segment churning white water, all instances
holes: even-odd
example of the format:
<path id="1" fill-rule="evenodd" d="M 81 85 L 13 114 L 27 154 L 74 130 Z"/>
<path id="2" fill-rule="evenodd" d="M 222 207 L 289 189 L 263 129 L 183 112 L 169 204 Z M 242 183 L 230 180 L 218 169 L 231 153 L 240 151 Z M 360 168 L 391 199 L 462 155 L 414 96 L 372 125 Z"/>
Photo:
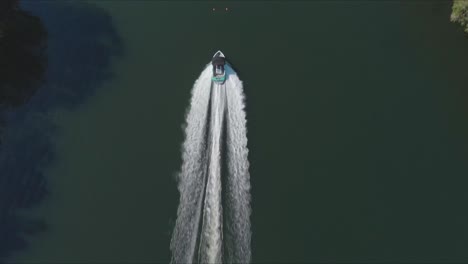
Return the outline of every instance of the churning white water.
<path id="1" fill-rule="evenodd" d="M 242 83 L 229 65 L 225 66 L 227 81 L 223 84 L 211 83 L 212 69 L 209 64 L 194 85 L 189 110 L 186 118 L 185 139 L 183 146 L 183 163 L 178 179 L 180 198 L 176 221 L 171 242 L 172 263 L 249 263 L 251 258 L 250 243 L 251 238 L 250 223 L 250 187 L 246 126 L 246 117 L 244 109 L 244 99 Z"/>
<path id="2" fill-rule="evenodd" d="M 208 177 L 206 186 L 203 212 L 204 216 L 200 235 L 201 239 L 199 247 L 199 263 L 220 263 L 222 259 L 221 257 L 222 243 L 222 226 L 221 175 L 221 137 L 224 114 L 225 106 L 225 89 L 224 85 L 214 84 L 212 92 L 211 122 L 209 152 L 210 157 L 208 167 Z"/>

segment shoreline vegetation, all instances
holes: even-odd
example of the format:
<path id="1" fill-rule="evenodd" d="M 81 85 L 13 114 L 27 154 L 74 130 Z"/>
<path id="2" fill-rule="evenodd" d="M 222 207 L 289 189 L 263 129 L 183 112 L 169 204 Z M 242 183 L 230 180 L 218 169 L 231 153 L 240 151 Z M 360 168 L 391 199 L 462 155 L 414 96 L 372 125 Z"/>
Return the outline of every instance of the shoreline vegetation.
<path id="1" fill-rule="evenodd" d="M 31 208 L 39 203 L 47 193 L 47 187 L 41 171 L 32 166 L 36 164 L 44 164 L 43 161 L 50 156 L 47 152 L 43 151 L 45 143 L 39 141 L 40 137 L 33 133 L 35 126 L 29 126 L 22 130 L 13 130 L 11 119 L 7 119 L 7 112 L 12 113 L 25 106 L 40 87 L 44 79 L 47 62 L 46 52 L 47 40 L 47 31 L 39 17 L 33 15 L 18 6 L 19 0 L 0 0 L 0 172 L 0 234 L 0 263 L 4 263 L 6 258 L 10 256 L 12 252 L 24 249 L 27 245 L 26 237 L 42 231 L 45 227 L 45 223 L 40 219 L 36 219 L 22 215 L 21 210 Z M 38 115 L 27 117 L 34 120 Z M 46 158 L 38 159 L 39 154 Z"/>
<path id="2" fill-rule="evenodd" d="M 0 59 L 1 63 L 0 74 L 0 109 L 4 109 L 21 106 L 31 97 L 42 82 L 46 64 L 46 58 L 45 53 L 47 32 L 40 19 L 19 8 L 18 4 L 19 0 L 0 0 Z M 0 120 L 2 120 L 1 112 L 0 114 Z M 1 124 L 0 126 L 0 136 L 1 134 Z"/>
<path id="3" fill-rule="evenodd" d="M 452 13 L 450 19 L 451 21 L 459 24 L 464 27 L 465 32 L 468 33 L 468 0 L 454 0 L 452 8 Z"/>
<path id="4" fill-rule="evenodd" d="M 6 19 L 12 12 L 18 8 L 19 0 L 1 0 L 0 3 L 0 37 L 1 39 L 6 26 Z"/>

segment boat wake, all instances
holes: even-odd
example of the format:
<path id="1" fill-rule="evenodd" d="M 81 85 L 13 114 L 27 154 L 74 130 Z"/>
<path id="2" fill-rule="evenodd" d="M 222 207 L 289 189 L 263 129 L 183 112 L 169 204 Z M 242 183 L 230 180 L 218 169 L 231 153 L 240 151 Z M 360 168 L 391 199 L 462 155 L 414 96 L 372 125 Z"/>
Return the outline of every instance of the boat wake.
<path id="1" fill-rule="evenodd" d="M 249 263 L 251 258 L 250 243 L 251 238 L 250 223 L 250 184 L 246 129 L 246 117 L 244 109 L 244 99 L 242 83 L 232 68 L 227 63 L 224 67 L 226 79 L 223 83 L 212 82 L 212 66 L 208 65 L 194 85 L 189 109 L 186 117 L 185 138 L 183 145 L 183 162 L 181 170 L 178 176 L 178 187 L 180 194 L 179 208 L 170 247 L 172 252 L 172 263 Z"/>

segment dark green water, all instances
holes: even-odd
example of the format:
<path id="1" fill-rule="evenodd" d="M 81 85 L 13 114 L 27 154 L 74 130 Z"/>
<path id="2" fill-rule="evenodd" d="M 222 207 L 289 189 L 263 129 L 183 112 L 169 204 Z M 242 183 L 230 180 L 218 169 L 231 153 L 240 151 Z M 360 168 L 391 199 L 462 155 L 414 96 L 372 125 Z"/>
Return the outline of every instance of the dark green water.
<path id="1" fill-rule="evenodd" d="M 51 193 L 33 213 L 46 221 L 47 231 L 30 238 L 30 247 L 13 257 L 14 261 L 130 262 L 169 262 L 169 242 L 178 202 L 178 195 L 174 176 L 181 164 L 180 149 L 183 138 L 182 126 L 193 82 L 216 50 L 221 49 L 238 70 L 246 91 L 252 191 L 252 250 L 254 262 L 378 262 L 468 262 L 468 191 L 468 130 L 467 87 L 468 39 L 459 27 L 449 22 L 450 3 L 356 1 L 240 2 L 88 1 L 110 15 L 125 49 L 124 56 L 113 61 L 114 78 L 106 82 L 76 110 L 54 112 L 52 116 L 60 132 L 54 143 L 57 157 L 46 173 Z M 213 6 L 219 10 L 228 7 L 230 11 L 212 11 Z"/>

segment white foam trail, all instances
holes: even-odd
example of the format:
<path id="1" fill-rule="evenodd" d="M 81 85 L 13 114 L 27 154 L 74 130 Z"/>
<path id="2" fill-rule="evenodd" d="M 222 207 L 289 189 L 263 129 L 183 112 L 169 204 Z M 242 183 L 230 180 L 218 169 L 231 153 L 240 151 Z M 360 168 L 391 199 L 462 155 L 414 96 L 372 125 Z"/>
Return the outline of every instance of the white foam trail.
<path id="1" fill-rule="evenodd" d="M 183 146 L 183 164 L 180 172 L 178 176 L 178 187 L 180 194 L 180 198 L 176 221 L 170 247 L 173 254 L 172 259 L 172 263 L 192 263 L 195 251 L 197 240 L 198 227 L 200 220 L 201 208 L 201 204 L 203 196 L 204 180 L 204 168 L 205 162 L 204 151 L 206 147 L 205 137 L 206 129 L 206 124 L 209 102 L 212 70 L 211 65 L 208 65 L 194 85 L 189 109 L 186 117 L 185 138 Z"/>
<path id="2" fill-rule="evenodd" d="M 221 182 L 221 142 L 223 127 L 223 123 L 225 107 L 225 85 L 214 84 L 212 90 L 212 97 L 210 143 L 210 154 L 207 187 L 206 185 L 204 213 L 199 252 L 199 263 L 221 263 L 222 259 L 222 204 L 221 193 L 222 189 Z"/>
<path id="3" fill-rule="evenodd" d="M 227 114 L 227 147 L 228 167 L 227 188 L 226 192 L 228 211 L 226 222 L 227 228 L 225 254 L 224 261 L 228 263 L 249 263 L 251 259 L 251 252 L 250 248 L 251 240 L 250 213 L 251 215 L 250 200 L 250 182 L 247 141 L 246 119 L 243 89 L 242 83 L 233 70 L 228 66 L 225 71 L 229 76 L 226 82 Z"/>
<path id="4" fill-rule="evenodd" d="M 244 99 L 242 83 L 230 66 L 225 66 L 227 78 L 225 85 L 211 85 L 211 65 L 208 65 L 194 85 L 191 103 L 187 116 L 186 138 L 183 147 L 183 163 L 179 178 L 180 203 L 173 235 L 171 242 L 172 258 L 172 263 L 191 263 L 197 261 L 201 263 L 249 263 L 251 259 L 250 245 L 251 241 L 250 220 L 250 177 L 248 172 L 246 122 L 244 107 Z M 222 153 L 226 154 L 228 175 L 222 175 Z M 226 149 L 223 151 L 223 124 L 226 124 Z M 211 113 L 208 113 L 210 94 L 211 87 Z M 222 176 L 226 177 L 225 181 L 221 180 Z"/>

